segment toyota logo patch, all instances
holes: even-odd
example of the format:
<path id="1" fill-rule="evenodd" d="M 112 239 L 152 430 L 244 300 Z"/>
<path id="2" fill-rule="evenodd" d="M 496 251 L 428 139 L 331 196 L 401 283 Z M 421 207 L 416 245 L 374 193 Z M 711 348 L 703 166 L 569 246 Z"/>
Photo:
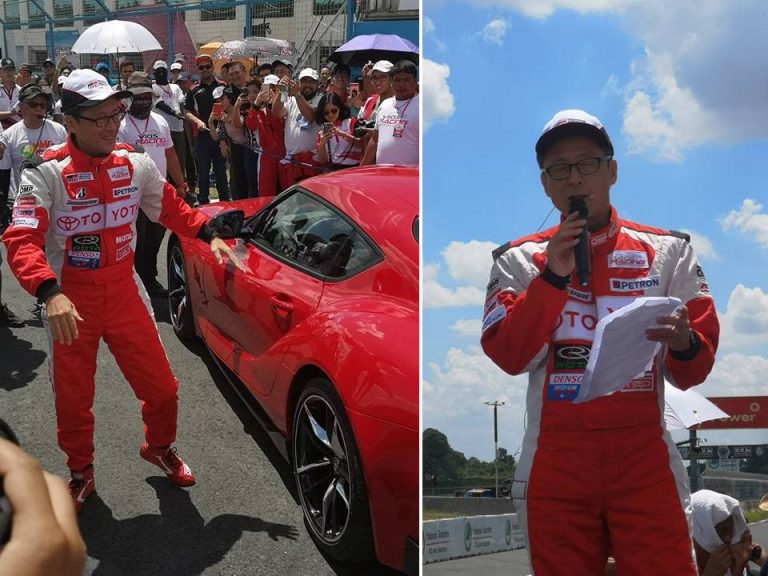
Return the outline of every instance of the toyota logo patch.
<path id="1" fill-rule="evenodd" d="M 57 219 L 57 223 L 60 228 L 65 231 L 71 231 L 75 230 L 79 227 L 80 223 L 79 218 L 71 216 L 62 216 Z"/>

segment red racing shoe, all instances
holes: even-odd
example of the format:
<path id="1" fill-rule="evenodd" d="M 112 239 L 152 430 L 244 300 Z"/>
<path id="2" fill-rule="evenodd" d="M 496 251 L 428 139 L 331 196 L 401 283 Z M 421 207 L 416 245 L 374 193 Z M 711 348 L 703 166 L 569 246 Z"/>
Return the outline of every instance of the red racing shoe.
<path id="1" fill-rule="evenodd" d="M 157 448 L 150 447 L 146 442 L 141 446 L 140 453 L 141 457 L 147 461 L 161 468 L 171 481 L 173 483 L 180 486 L 191 486 L 195 484 L 195 478 L 191 470 L 178 455 L 175 448 L 171 447 Z"/>
<path id="2" fill-rule="evenodd" d="M 81 472 L 71 472 L 71 478 L 68 484 L 69 489 L 76 512 L 80 511 L 87 497 L 95 492 L 94 469 L 92 465 Z"/>

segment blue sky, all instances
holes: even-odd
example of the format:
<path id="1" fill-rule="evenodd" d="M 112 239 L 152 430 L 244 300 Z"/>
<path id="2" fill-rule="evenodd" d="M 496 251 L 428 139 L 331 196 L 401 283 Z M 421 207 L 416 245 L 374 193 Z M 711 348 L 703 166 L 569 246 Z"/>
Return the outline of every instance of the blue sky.
<path id="1" fill-rule="evenodd" d="M 713 375 L 696 390 L 708 396 L 768 395 L 768 177 L 768 13 L 762 0 L 717 1 L 679 0 L 545 0 L 457 1 L 424 0 L 422 84 L 425 132 L 423 146 L 423 425 L 445 432 L 453 448 L 488 461 L 493 458 L 492 409 L 482 404 L 489 399 L 507 402 L 499 411 L 499 444 L 513 453 L 519 448 L 524 430 L 524 400 L 527 376 L 508 377 L 484 357 L 479 347 L 480 320 L 493 247 L 536 230 L 552 208 L 541 188 L 532 147 L 544 125 L 558 109 L 581 108 L 601 118 L 613 140 L 620 173 L 611 198 L 622 216 L 645 224 L 688 231 L 710 284 L 721 323 L 721 343 Z M 766 431 L 709 433 L 710 443 L 766 442 Z M 553 213 L 545 226 L 558 221 Z"/>

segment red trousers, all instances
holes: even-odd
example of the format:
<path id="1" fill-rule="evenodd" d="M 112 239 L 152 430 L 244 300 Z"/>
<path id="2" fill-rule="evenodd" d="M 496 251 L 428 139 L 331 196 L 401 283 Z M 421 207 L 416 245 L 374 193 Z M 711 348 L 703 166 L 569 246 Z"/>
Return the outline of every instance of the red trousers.
<path id="1" fill-rule="evenodd" d="M 294 163 L 279 163 L 279 182 L 281 191 L 306 178 L 321 174 L 321 170 L 315 164 L 312 152 L 308 151 L 293 155 Z"/>
<path id="2" fill-rule="evenodd" d="M 63 274 L 62 291 L 73 302 L 83 321 L 78 323 L 79 336 L 70 347 L 53 341 L 50 357 L 50 366 L 55 398 L 58 443 L 67 456 L 67 465 L 71 470 L 80 471 L 93 462 L 94 418 L 92 408 L 94 397 L 94 380 L 99 342 L 103 338 L 115 358 L 120 369 L 140 402 L 146 442 L 153 446 L 167 446 L 175 441 L 177 417 L 177 382 L 172 373 L 153 318 L 150 313 L 149 300 L 143 301 L 140 291 L 147 296 L 136 275 L 110 279 L 103 272 L 114 274 L 113 270 L 99 270 L 80 274 Z"/>

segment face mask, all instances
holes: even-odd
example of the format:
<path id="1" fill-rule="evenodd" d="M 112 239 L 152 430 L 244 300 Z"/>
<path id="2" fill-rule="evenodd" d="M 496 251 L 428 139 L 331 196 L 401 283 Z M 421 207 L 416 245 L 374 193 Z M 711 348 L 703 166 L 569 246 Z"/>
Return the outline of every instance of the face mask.
<path id="1" fill-rule="evenodd" d="M 157 69 L 159 70 L 155 70 L 154 74 L 156 82 L 161 85 L 164 85 L 168 83 L 168 77 L 167 70 L 161 69 Z"/>
<path id="2" fill-rule="evenodd" d="M 133 100 L 129 110 L 131 115 L 137 118 L 144 119 L 148 117 L 150 113 L 152 106 L 152 100 L 151 99 L 147 100 Z"/>

